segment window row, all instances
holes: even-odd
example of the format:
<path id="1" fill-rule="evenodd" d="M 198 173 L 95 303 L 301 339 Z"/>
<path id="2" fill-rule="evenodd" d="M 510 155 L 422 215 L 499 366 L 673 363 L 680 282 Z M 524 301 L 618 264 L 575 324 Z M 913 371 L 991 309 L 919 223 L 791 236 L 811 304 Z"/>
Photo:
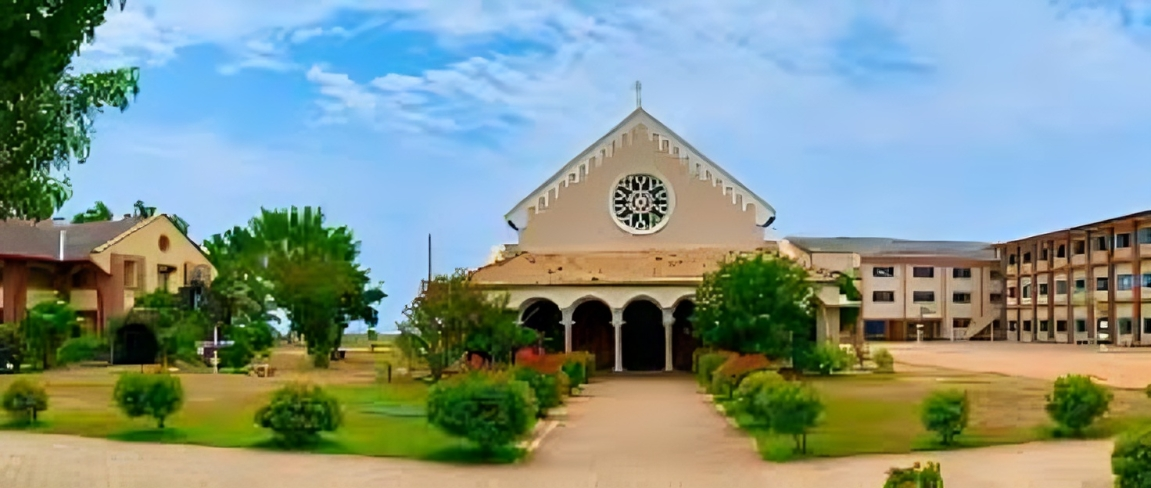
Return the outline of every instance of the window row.
<path id="1" fill-rule="evenodd" d="M 1132 290 L 1134 286 L 1134 275 L 1130 274 L 1120 274 L 1116 276 L 1117 287 L 1115 288 L 1120 291 Z M 1095 291 L 1104 291 L 1108 290 L 1109 282 L 1109 277 L 1096 277 Z M 1067 293 L 1067 281 L 1058 279 L 1055 283 L 1055 295 L 1063 295 Z M 1075 292 L 1082 292 L 1086 290 L 1086 279 L 1080 278 L 1074 280 L 1074 288 Z M 1151 288 L 1151 273 L 1143 273 L 1140 286 L 1146 288 Z M 1047 296 L 1049 291 L 1048 283 L 1038 283 L 1038 296 Z M 1024 284 L 1022 287 L 1022 298 L 1031 298 L 1031 284 Z M 1012 298 L 1016 298 L 1015 287 L 1008 287 L 1008 296 Z"/>
<path id="2" fill-rule="evenodd" d="M 912 295 L 912 301 L 918 303 L 928 303 L 935 302 L 935 291 L 914 291 Z M 890 303 L 895 301 L 895 291 L 873 291 L 872 302 L 885 302 Z M 967 292 L 953 292 L 952 297 L 952 303 L 971 303 L 971 294 Z M 997 295 L 1001 301 L 1001 295 L 997 294 L 991 294 L 991 301 L 995 303 Z"/>
<path id="3" fill-rule="evenodd" d="M 1114 235 L 1114 240 L 1110 244 L 1115 249 L 1130 248 L 1133 243 L 1132 233 L 1122 233 Z M 1151 244 L 1151 228 L 1138 229 L 1134 239 L 1138 244 Z M 1107 236 L 1097 236 L 1092 239 L 1092 250 L 1099 251 L 1104 251 L 1108 249 L 1109 240 Z M 1072 254 L 1081 255 L 1086 253 L 1087 244 L 1086 240 L 1077 240 L 1072 242 Z M 1055 249 L 1055 258 L 1067 258 L 1066 244 L 1058 244 Z M 1049 248 L 1041 248 L 1039 258 L 1042 262 L 1049 259 Z M 1031 263 L 1032 257 L 1031 252 L 1022 252 L 1022 263 Z M 1008 255 L 1009 266 L 1017 264 L 1017 254 Z"/>
<path id="4" fill-rule="evenodd" d="M 1117 325 L 1119 334 L 1124 335 L 1132 334 L 1134 320 L 1131 318 L 1119 318 Z M 1084 319 L 1075 319 L 1075 333 L 1083 333 L 1087 332 L 1087 321 Z M 1055 332 L 1067 332 L 1068 320 L 1054 320 Z M 1038 320 L 1037 332 L 1048 332 L 1052 321 L 1048 320 Z M 1151 334 L 1151 318 L 1143 318 L 1142 331 L 1145 334 Z M 1022 332 L 1031 332 L 1033 322 L 1030 320 L 1022 320 Z M 1008 321 L 1008 331 L 1016 331 L 1018 327 L 1018 321 Z"/>
<path id="5" fill-rule="evenodd" d="M 912 274 L 914 278 L 934 278 L 935 274 L 935 267 L 913 267 Z M 895 267 L 891 266 L 887 267 L 873 267 L 873 277 L 895 277 Z M 972 278 L 972 268 L 952 268 L 952 278 Z"/>

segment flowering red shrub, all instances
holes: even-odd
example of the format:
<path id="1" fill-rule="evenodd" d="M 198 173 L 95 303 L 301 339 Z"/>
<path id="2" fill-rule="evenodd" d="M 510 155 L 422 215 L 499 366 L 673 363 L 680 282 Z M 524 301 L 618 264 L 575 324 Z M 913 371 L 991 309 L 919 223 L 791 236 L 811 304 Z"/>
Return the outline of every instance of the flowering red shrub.
<path id="1" fill-rule="evenodd" d="M 544 374 L 553 375 L 561 371 L 563 364 L 568 360 L 567 355 L 563 354 L 547 354 L 543 355 L 531 355 L 517 356 L 517 365 L 529 368 Z"/>
<path id="2" fill-rule="evenodd" d="M 733 355 L 714 372 L 712 376 L 721 375 L 731 379 L 736 383 L 744 376 L 752 372 L 768 369 L 773 369 L 776 365 L 764 355 L 760 354 L 749 354 L 745 355 Z"/>

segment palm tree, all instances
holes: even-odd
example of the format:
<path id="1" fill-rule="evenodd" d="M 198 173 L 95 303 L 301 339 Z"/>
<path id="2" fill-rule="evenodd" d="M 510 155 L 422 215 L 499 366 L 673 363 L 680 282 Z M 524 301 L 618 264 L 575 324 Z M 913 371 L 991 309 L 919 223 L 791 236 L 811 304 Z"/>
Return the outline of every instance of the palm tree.
<path id="1" fill-rule="evenodd" d="M 86 210 L 85 212 L 77 214 L 72 218 L 71 223 L 76 224 L 89 222 L 108 221 L 113 219 L 113 215 L 110 209 L 101 201 L 97 201 L 94 206 Z"/>

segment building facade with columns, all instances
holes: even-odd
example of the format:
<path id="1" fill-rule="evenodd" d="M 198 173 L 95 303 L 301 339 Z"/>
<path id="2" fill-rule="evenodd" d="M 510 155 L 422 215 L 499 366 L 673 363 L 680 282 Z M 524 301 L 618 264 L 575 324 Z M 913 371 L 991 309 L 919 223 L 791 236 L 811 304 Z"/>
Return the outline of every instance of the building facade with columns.
<path id="1" fill-rule="evenodd" d="M 777 217 L 773 207 L 643 109 L 639 107 L 614 128 L 574 158 L 524 198 L 505 217 L 507 224 L 518 232 L 518 243 L 503 246 L 490 262 L 472 273 L 473 284 L 506 294 L 524 324 L 541 332 L 554 350 L 593 352 L 599 368 L 620 371 L 691 369 L 692 351 L 698 346 L 690 325 L 696 289 L 705 274 L 718 268 L 724 260 L 741 253 L 778 252 L 778 242 L 765 238 L 765 230 Z M 831 276 L 812 270 L 822 304 L 815 335 L 835 340 L 839 330 L 838 307 L 855 305 L 842 300 Z"/>

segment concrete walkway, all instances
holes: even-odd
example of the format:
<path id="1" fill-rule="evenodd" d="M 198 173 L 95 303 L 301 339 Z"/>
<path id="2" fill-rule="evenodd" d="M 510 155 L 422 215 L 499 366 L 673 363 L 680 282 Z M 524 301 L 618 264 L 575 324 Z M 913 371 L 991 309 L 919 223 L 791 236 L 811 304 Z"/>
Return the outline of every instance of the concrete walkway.
<path id="1" fill-rule="evenodd" d="M 552 431 L 529 462 L 511 466 L 457 466 L 396 459 L 280 453 L 188 446 L 125 443 L 65 436 L 0 432 L 0 487 L 29 488 L 87 487 L 130 488 L 170 487 L 174 488 L 459 487 L 775 487 L 822 486 L 874 488 L 881 486 L 887 468 L 920 460 L 941 460 L 948 487 L 985 487 L 1102 488 L 1110 486 L 1109 462 L 1110 442 L 1102 441 L 1033 444 L 931 454 L 861 457 L 782 464 L 761 462 L 751 448 L 750 440 L 726 424 L 696 392 L 694 384 L 687 376 L 617 376 L 589 386 L 587 399 L 571 402 L 568 422 Z"/>

